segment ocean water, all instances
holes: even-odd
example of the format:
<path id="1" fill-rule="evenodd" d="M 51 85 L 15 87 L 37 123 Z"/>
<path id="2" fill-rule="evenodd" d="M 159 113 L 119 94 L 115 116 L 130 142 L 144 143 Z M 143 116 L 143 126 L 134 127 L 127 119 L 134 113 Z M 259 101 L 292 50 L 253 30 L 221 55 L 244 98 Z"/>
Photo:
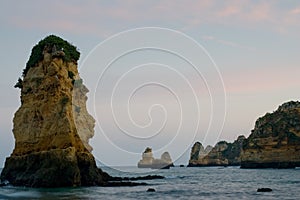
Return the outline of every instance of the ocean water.
<path id="1" fill-rule="evenodd" d="M 126 187 L 90 187 L 70 188 L 48 189 L 42 189 L 18 187 L 7 186 L 0 188 L 0 199 L 300 199 L 300 168 L 292 169 L 241 169 L 238 167 L 214 167 L 192 168 L 183 168 L 175 167 L 168 170 L 156 170 L 150 171 L 146 169 L 139 169 L 135 167 L 123 167 L 120 171 L 106 167 L 101 168 L 113 176 L 138 176 L 152 174 L 162 175 L 166 177 L 165 179 L 140 181 L 150 184 L 146 186 Z M 257 188 L 267 187 L 274 190 L 271 192 L 261 193 L 257 192 Z M 154 188 L 157 192 L 147 192 L 147 188 Z M 136 172 L 143 172 L 147 173 L 133 173 Z M 126 173 L 121 171 L 127 171 Z"/>

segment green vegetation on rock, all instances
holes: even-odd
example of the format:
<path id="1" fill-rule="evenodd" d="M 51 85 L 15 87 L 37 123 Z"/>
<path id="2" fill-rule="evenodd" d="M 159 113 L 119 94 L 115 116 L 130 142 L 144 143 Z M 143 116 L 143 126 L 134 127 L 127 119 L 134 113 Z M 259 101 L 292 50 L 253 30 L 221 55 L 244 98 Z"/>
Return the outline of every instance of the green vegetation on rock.
<path id="1" fill-rule="evenodd" d="M 255 124 L 255 128 L 251 131 L 251 135 L 244 141 L 242 155 L 241 168 L 292 168 L 300 166 L 299 145 L 300 147 L 300 102 L 296 101 L 289 101 L 279 106 L 277 110 L 262 117 L 257 120 Z"/>
<path id="2" fill-rule="evenodd" d="M 38 43 L 38 44 L 33 47 L 30 57 L 26 65 L 26 67 L 23 71 L 23 77 L 25 77 L 29 69 L 39 62 L 39 61 L 43 59 L 43 52 L 46 46 L 50 47 L 52 48 L 55 44 L 55 48 L 59 50 L 63 50 L 64 54 L 63 60 L 69 62 L 73 60 L 74 61 L 78 61 L 80 54 L 76 47 L 71 44 L 67 41 L 57 36 L 53 35 L 49 35 Z"/>

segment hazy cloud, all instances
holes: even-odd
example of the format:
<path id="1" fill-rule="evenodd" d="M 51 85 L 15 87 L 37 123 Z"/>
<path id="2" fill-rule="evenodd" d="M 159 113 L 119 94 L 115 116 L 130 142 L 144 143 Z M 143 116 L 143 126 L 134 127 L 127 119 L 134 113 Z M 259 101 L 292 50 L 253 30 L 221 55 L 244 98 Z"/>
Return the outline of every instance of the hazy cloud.
<path id="1" fill-rule="evenodd" d="M 3 6 L 10 9 L 4 9 L 3 12 L 9 12 L 13 6 L 16 14 L 12 17 L 7 18 L 7 13 L 1 13 L 6 23 L 23 28 L 38 29 L 57 30 L 73 32 L 80 34 L 83 33 L 97 34 L 106 37 L 111 34 L 125 29 L 146 26 L 164 26 L 166 22 L 174 22 L 172 27 L 172 23 L 167 24 L 173 28 L 183 30 L 194 29 L 204 24 L 210 23 L 221 24 L 247 26 L 255 26 L 259 25 L 270 26 L 274 26 L 274 31 L 281 31 L 280 27 L 289 27 L 299 23 L 298 17 L 300 12 L 300 8 L 281 8 L 277 1 L 260 1 L 240 0 L 242 1 L 232 0 L 222 2 L 214 0 L 194 1 L 190 0 L 184 1 L 175 1 L 169 0 L 145 2 L 141 2 L 136 0 L 128 1 L 112 1 L 104 3 L 100 1 L 72 1 L 72 3 L 54 0 L 49 3 L 39 1 L 35 1 L 33 6 L 28 7 L 29 2 L 18 2 L 17 5 L 12 0 Z"/>

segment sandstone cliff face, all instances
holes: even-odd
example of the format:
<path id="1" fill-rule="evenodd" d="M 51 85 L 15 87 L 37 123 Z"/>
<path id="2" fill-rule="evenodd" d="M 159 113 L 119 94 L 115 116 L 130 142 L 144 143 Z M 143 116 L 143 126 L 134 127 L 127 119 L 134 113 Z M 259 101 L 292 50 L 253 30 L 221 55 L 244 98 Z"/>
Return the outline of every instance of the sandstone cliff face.
<path id="1" fill-rule="evenodd" d="M 241 160 L 241 168 L 287 168 L 300 166 L 300 102 L 295 102 L 291 101 L 283 104 L 273 113 L 268 113 L 264 116 L 258 119 L 255 124 L 255 128 L 252 130 L 251 134 L 244 143 Z"/>
<path id="2" fill-rule="evenodd" d="M 213 148 L 211 145 L 207 145 L 209 146 L 205 146 L 207 147 L 203 150 L 205 151 L 200 151 L 199 156 L 199 158 L 202 158 L 209 154 Z"/>
<path id="3" fill-rule="evenodd" d="M 199 159 L 200 152 L 203 151 L 204 151 L 204 147 L 203 146 L 200 142 L 196 142 L 193 146 L 191 150 L 190 156 L 190 160 L 193 161 L 195 161 Z"/>
<path id="4" fill-rule="evenodd" d="M 13 121 L 14 125 L 13 130 L 15 141 L 15 147 L 10 157 L 6 159 L 5 166 L 0 177 L 2 181 L 7 180 L 14 185 L 21 185 L 33 187 L 56 187 L 69 186 L 92 185 L 99 185 L 103 184 L 102 173 L 96 166 L 94 158 L 90 152 L 92 148 L 87 142 L 94 135 L 94 119 L 88 113 L 86 109 L 86 93 L 88 92 L 87 88 L 83 85 L 78 73 L 76 62 L 72 61 L 68 62 L 64 61 L 64 51 L 50 50 L 48 45 L 44 50 L 42 59 L 32 67 L 28 68 L 22 82 L 20 82 L 21 94 L 21 106 L 15 114 Z"/>
<path id="5" fill-rule="evenodd" d="M 197 142 L 193 145 L 190 155 L 190 161 L 192 162 L 196 162 L 200 159 L 205 157 L 213 148 L 213 147 L 209 145 L 204 149 L 203 145 L 199 142 Z"/>
<path id="6" fill-rule="evenodd" d="M 174 166 L 170 155 L 167 151 L 162 154 L 160 159 L 155 159 L 153 156 L 152 149 L 148 147 L 147 147 L 142 155 L 142 159 L 138 162 L 138 167 L 140 168 L 144 168 L 161 169 L 167 169 L 173 166 Z"/>
<path id="7" fill-rule="evenodd" d="M 236 139 L 233 143 L 229 143 L 224 141 L 218 142 L 212 149 L 209 145 L 205 150 L 202 150 L 205 152 L 201 154 L 201 150 L 205 148 L 200 144 L 202 143 L 196 142 L 192 149 L 191 157 L 189 161 L 189 167 L 213 166 L 226 166 L 239 165 L 240 163 L 240 155 L 242 147 L 242 144 L 245 139 L 245 137 L 243 136 L 239 136 L 237 140 Z M 197 155 L 197 150 L 194 149 L 199 149 L 199 153 Z M 192 153 L 195 152 L 196 154 Z"/>

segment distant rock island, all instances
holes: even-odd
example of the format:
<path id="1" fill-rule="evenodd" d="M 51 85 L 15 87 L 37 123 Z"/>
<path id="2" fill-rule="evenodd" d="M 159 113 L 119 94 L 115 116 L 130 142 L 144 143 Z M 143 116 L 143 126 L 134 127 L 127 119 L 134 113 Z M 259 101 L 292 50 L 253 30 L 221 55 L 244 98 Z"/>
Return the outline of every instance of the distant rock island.
<path id="1" fill-rule="evenodd" d="M 241 168 L 292 168 L 300 166 L 300 102 L 296 101 L 291 101 L 281 105 L 277 110 L 272 113 L 268 113 L 264 116 L 258 119 L 255 124 L 255 128 L 251 132 L 250 137 L 239 136 L 232 144 L 225 141 L 218 142 L 213 149 L 209 145 L 205 150 L 200 142 L 196 142 L 193 146 L 191 152 L 188 166 L 191 167 L 216 166 L 241 166 Z"/>
<path id="2" fill-rule="evenodd" d="M 192 167 L 213 166 L 231 166 L 240 165 L 240 156 L 242 149 L 242 144 L 245 139 L 245 137 L 243 136 L 239 136 L 237 140 L 232 143 L 229 143 L 225 141 L 221 141 L 217 143 L 214 147 L 208 146 L 204 149 L 203 145 L 199 142 L 196 142 L 192 148 L 192 149 L 189 162 L 188 167 Z"/>
<path id="3" fill-rule="evenodd" d="M 169 153 L 167 152 L 165 152 L 162 154 L 160 159 L 155 159 L 153 156 L 152 149 L 149 147 L 147 147 L 143 153 L 142 155 L 142 159 L 138 162 L 138 168 L 143 168 L 162 169 L 169 169 L 170 167 L 174 167 L 173 162 Z"/>
<path id="4" fill-rule="evenodd" d="M 290 101 L 279 106 L 277 110 L 272 113 L 268 113 L 256 121 L 255 126 L 250 135 L 243 143 L 243 152 L 241 158 L 241 168 L 289 168 L 300 167 L 300 102 L 296 101 Z"/>

